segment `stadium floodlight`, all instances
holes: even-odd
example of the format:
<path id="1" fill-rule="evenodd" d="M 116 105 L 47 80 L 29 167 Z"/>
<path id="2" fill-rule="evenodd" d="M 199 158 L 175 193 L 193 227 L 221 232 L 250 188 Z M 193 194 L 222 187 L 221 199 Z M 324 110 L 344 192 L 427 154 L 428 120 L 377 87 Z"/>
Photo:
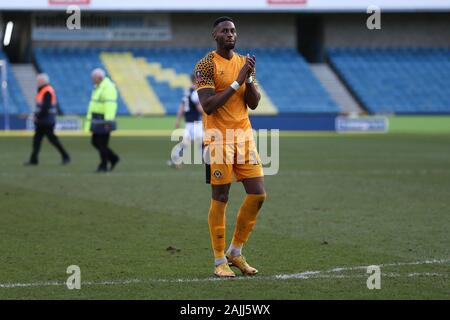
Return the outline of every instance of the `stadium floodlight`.
<path id="1" fill-rule="evenodd" d="M 11 21 L 9 21 L 6 26 L 3 42 L 3 44 L 5 47 L 9 45 L 11 40 L 13 28 L 14 27 L 14 23 Z"/>
<path id="2" fill-rule="evenodd" d="M 0 63 L 1 91 L 3 103 L 4 119 L 4 129 L 5 131 L 10 129 L 9 119 L 8 100 L 8 93 L 7 72 L 6 67 L 7 69 L 7 64 L 5 60 L 0 60 Z"/>

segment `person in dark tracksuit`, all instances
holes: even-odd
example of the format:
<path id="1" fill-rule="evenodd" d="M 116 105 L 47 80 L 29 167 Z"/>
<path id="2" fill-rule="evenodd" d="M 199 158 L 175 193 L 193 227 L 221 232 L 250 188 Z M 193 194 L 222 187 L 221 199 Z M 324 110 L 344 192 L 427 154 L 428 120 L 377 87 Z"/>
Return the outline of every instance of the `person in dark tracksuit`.
<path id="1" fill-rule="evenodd" d="M 118 93 L 115 85 L 105 74 L 104 70 L 98 68 L 92 71 L 91 77 L 95 87 L 92 93 L 87 113 L 85 129 L 92 132 L 92 137 L 91 144 L 98 150 L 101 161 L 97 168 L 96 172 L 104 172 L 108 171 L 108 162 L 110 165 L 111 172 L 120 160 L 118 155 L 108 147 L 110 136 L 110 132 L 115 129 L 115 120 L 117 109 L 117 105 Z"/>
<path id="2" fill-rule="evenodd" d="M 29 160 L 25 165 L 38 165 L 38 157 L 42 141 L 45 135 L 51 144 L 58 150 L 62 158 L 62 164 L 64 165 L 69 163 L 70 159 L 69 155 L 64 148 L 55 134 L 54 129 L 56 122 L 56 117 L 58 110 L 57 97 L 54 89 L 50 84 L 48 74 L 42 73 L 37 76 L 36 82 L 37 80 L 38 91 L 35 99 L 36 101 L 36 108 L 34 114 L 35 133 L 33 140 L 33 146 L 32 153 Z"/>

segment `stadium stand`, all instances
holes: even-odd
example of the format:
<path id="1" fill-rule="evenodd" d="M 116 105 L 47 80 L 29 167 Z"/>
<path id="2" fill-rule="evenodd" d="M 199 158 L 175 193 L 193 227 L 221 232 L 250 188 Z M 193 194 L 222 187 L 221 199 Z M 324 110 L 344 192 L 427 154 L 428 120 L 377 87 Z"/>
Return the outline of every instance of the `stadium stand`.
<path id="1" fill-rule="evenodd" d="M 369 49 L 342 48 L 328 50 L 330 63 L 352 91 L 369 112 L 374 113 L 421 114 L 450 113 L 450 48 L 401 48 Z"/>
<path id="2" fill-rule="evenodd" d="M 38 68 L 42 72 L 48 73 L 57 94 L 60 106 L 66 114 L 85 114 L 86 112 L 92 90 L 91 71 L 97 67 L 103 67 L 97 50 L 91 50 L 88 48 L 36 48 L 34 53 Z M 122 100 L 119 98 L 118 109 L 118 114 L 128 114 L 128 110 Z"/>
<path id="3" fill-rule="evenodd" d="M 58 93 L 62 107 L 66 112 L 84 114 L 91 90 L 90 71 L 95 67 L 104 67 L 117 85 L 120 93 L 119 114 L 172 114 L 176 113 L 184 89 L 188 87 L 190 82 L 189 77 L 193 70 L 195 63 L 211 49 L 199 48 L 112 48 L 105 49 L 94 48 L 36 48 L 35 55 L 39 68 L 49 74 Z M 257 76 L 263 90 L 262 106 L 259 111 L 263 114 L 290 113 L 337 113 L 341 111 L 311 71 L 305 60 L 293 49 L 266 49 L 256 48 L 241 51 L 253 53 L 257 56 L 259 66 Z"/>
<path id="4" fill-rule="evenodd" d="M 30 108 L 27 103 L 22 91 L 18 84 L 8 59 L 4 52 L 0 50 L 0 59 L 6 62 L 7 71 L 8 91 L 8 109 L 10 114 L 22 114 L 30 112 Z M 1 97 L 0 102 L 0 110 L 4 111 L 3 110 L 4 106 L 3 97 Z"/>
<path id="5" fill-rule="evenodd" d="M 300 54 L 294 49 L 262 49 L 258 48 L 250 51 L 255 53 L 257 57 L 257 63 L 261 66 L 257 71 L 257 78 L 281 113 L 339 113 L 341 110 L 322 86 L 319 81 L 312 72 L 308 64 Z"/>

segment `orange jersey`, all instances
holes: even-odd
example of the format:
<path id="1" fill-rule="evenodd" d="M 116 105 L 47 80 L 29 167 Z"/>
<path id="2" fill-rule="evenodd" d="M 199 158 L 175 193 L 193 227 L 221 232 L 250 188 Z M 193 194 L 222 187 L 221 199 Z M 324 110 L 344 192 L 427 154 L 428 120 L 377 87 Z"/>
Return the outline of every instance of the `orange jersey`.
<path id="1" fill-rule="evenodd" d="M 205 88 L 214 88 L 216 93 L 220 93 L 230 86 L 237 78 L 240 71 L 246 62 L 246 57 L 233 52 L 233 57 L 229 60 L 224 58 L 214 51 L 209 53 L 197 63 L 194 72 L 197 90 Z M 244 95 L 246 86 L 245 82 L 228 100 L 224 105 L 219 108 L 211 115 L 203 114 L 203 120 L 205 132 L 205 143 L 208 144 L 214 139 L 207 133 L 214 129 L 220 131 L 224 140 L 226 139 L 226 129 L 240 130 L 248 132 L 252 129 L 248 114 L 248 110 L 245 102 Z M 246 135 L 240 135 L 233 140 L 226 143 L 237 143 L 246 141 L 253 138 Z M 254 72 L 252 75 L 256 86 L 256 75 Z"/>

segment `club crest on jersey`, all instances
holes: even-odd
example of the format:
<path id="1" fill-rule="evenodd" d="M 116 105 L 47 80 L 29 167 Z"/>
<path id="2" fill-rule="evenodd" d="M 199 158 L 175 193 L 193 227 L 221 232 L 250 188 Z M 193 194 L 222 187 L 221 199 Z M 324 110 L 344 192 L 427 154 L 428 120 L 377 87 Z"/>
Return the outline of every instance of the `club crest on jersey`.
<path id="1" fill-rule="evenodd" d="M 203 80 L 202 76 L 201 71 L 196 71 L 196 80 L 197 82 L 201 82 Z"/>
<path id="2" fill-rule="evenodd" d="M 215 170 L 214 172 L 214 176 L 218 179 L 220 179 L 222 176 L 222 174 L 220 170 Z"/>

